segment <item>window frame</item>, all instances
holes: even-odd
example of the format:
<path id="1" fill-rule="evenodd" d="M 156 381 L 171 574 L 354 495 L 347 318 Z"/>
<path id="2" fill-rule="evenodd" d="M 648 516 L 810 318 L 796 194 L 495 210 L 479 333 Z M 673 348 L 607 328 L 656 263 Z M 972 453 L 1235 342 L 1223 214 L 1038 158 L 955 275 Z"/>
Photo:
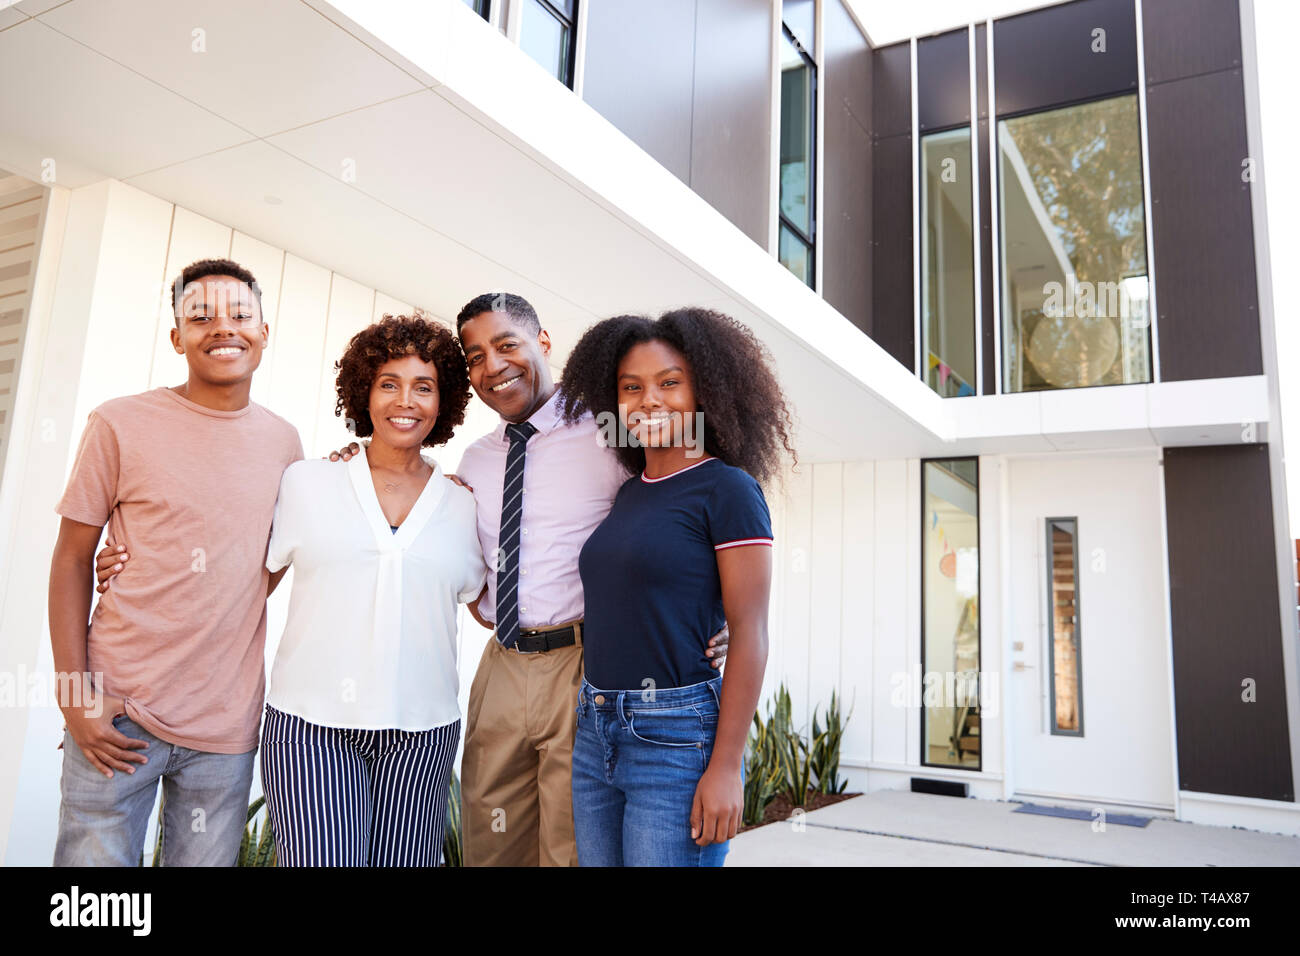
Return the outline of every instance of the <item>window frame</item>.
<path id="1" fill-rule="evenodd" d="M 1148 153 L 1144 91 L 1132 90 L 1077 98 L 1031 109 L 994 113 L 989 118 L 991 173 L 987 188 L 990 192 L 990 211 L 995 231 L 993 236 L 995 268 L 991 275 L 995 290 L 996 381 L 994 394 L 1013 395 L 1049 392 L 1069 392 L 1088 389 L 1154 384 L 1159 383 L 1153 260 Z M 1008 349 L 1010 345 L 1005 246 L 1008 237 L 1003 207 L 1004 179 L 1002 172 L 1001 128 L 1003 123 L 1030 116 L 1074 109 L 1092 104 L 1133 97 L 1138 141 L 1137 161 L 1142 193 L 1143 236 L 1148 296 L 1146 329 L 1148 341 L 1147 356 L 1148 378 L 1144 381 L 1013 390 L 1009 386 Z"/>
<path id="2" fill-rule="evenodd" d="M 784 115 L 778 104 L 777 189 L 777 242 L 775 251 L 779 261 L 782 228 L 788 230 L 807 250 L 809 273 L 805 284 L 816 292 L 818 279 L 817 259 L 817 179 L 819 156 L 817 151 L 818 125 L 817 107 L 819 92 L 817 62 L 795 36 L 787 24 L 781 20 L 782 36 L 790 42 L 803 60 L 804 68 L 809 71 L 809 100 L 807 105 L 809 118 L 808 155 L 808 189 L 809 229 L 807 233 L 786 216 L 781 208 L 780 153 L 780 140 L 784 125 Z M 778 69 L 777 86 L 779 100 L 781 78 Z M 778 67 L 781 58 L 778 51 Z"/>
<path id="3" fill-rule="evenodd" d="M 918 299 L 921 367 L 917 376 L 929 388 L 929 353 L 927 304 L 929 292 L 926 269 L 928 254 L 927 194 L 925 139 L 966 130 L 968 146 L 977 139 L 977 130 L 970 122 L 926 129 L 917 139 L 917 181 L 918 185 L 917 210 L 919 226 L 919 242 L 915 250 L 919 260 L 920 295 Z M 970 256 L 972 277 L 971 288 L 971 319 L 973 361 L 975 372 L 974 381 L 964 383 L 972 389 L 971 398 L 980 395 L 980 363 L 981 317 L 979 260 L 975 250 L 979 241 L 978 220 L 979 187 L 972 146 L 970 186 L 972 237 Z M 931 389 L 943 399 L 962 397 L 957 395 L 944 395 L 937 389 Z"/>
<path id="4" fill-rule="evenodd" d="M 1083 738 L 1085 734 L 1083 687 L 1081 621 L 1079 546 L 1079 528 L 1078 515 L 1070 516 L 1049 516 L 1044 519 L 1047 578 L 1047 617 L 1048 621 L 1046 678 L 1048 685 L 1047 689 L 1050 706 L 1050 731 L 1051 735 Z M 1072 545 L 1073 549 L 1075 676 L 1078 722 L 1078 730 L 1058 729 L 1056 704 L 1055 605 L 1052 531 L 1054 522 L 1069 522 L 1073 524 Z"/>
<path id="5" fill-rule="evenodd" d="M 558 22 L 566 32 L 567 42 L 564 66 L 565 75 L 556 79 L 571 90 L 575 90 L 577 67 L 578 25 L 580 17 L 580 0 L 569 0 L 572 6 L 572 13 L 571 17 L 563 12 L 552 0 L 520 0 L 517 7 L 519 24 L 518 45 L 523 49 L 524 9 L 527 4 L 534 3 Z"/>
<path id="6" fill-rule="evenodd" d="M 920 767 L 975 773 L 983 773 L 983 742 L 985 730 L 983 708 L 983 644 L 982 553 L 983 523 L 981 519 L 980 476 L 980 455 L 960 455 L 920 459 L 919 518 L 918 530 L 921 538 L 918 549 L 920 596 L 920 669 L 921 685 L 918 689 Z M 961 461 L 974 461 L 974 488 L 976 508 L 976 550 L 978 563 L 976 581 L 976 599 L 979 616 L 977 620 L 977 648 L 978 664 L 976 684 L 976 698 L 980 706 L 981 745 L 974 768 L 960 764 L 934 763 L 929 760 L 929 745 L 927 741 L 926 706 L 924 700 L 924 679 L 926 672 L 926 622 L 925 569 L 926 551 L 924 542 L 926 506 L 926 465 Z"/>

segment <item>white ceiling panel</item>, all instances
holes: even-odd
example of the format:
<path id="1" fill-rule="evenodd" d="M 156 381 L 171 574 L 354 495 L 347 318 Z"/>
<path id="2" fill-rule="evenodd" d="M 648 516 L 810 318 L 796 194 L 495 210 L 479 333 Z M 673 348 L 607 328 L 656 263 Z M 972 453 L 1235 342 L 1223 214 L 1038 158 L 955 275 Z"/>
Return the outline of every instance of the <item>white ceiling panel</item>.
<path id="1" fill-rule="evenodd" d="M 41 21 L 261 137 L 417 90 L 424 85 L 299 0 L 76 0 L 47 13 Z"/>
<path id="2" fill-rule="evenodd" d="M 471 297 L 484 291 L 511 290 L 526 297 L 552 322 L 585 325 L 593 318 L 541 283 L 494 262 L 366 196 L 346 184 L 259 140 L 128 180 L 133 185 L 220 222 L 403 301 L 417 303 L 439 315 L 454 316 Z"/>
<path id="3" fill-rule="evenodd" d="M 16 8 L 29 16 L 37 16 L 66 3 L 71 0 L 21 0 L 21 2 L 15 4 Z"/>
<path id="4" fill-rule="evenodd" d="M 0 33 L 0 77 L 29 79 L 0 97 L 0 143 L 14 130 L 43 157 L 95 169 L 119 179 L 249 139 L 240 129 L 32 19 Z"/>
<path id="5" fill-rule="evenodd" d="M 339 177 L 347 159 L 354 160 L 355 186 L 364 193 L 403 209 L 429 227 L 442 231 L 494 261 L 511 263 L 523 272 L 572 291 L 583 308 L 597 315 L 650 311 L 717 296 L 720 289 L 594 202 L 435 93 L 426 91 L 276 136 L 268 140 L 330 175 Z"/>

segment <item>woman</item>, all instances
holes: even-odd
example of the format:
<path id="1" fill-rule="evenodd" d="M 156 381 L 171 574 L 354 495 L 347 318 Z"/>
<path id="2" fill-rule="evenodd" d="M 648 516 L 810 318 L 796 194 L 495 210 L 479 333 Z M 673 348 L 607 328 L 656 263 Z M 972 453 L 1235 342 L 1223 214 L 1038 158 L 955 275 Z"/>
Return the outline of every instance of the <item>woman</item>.
<path id="1" fill-rule="evenodd" d="M 456 653 L 456 605 L 476 599 L 487 575 L 476 533 L 474 499 L 420 452 L 445 443 L 463 419 L 470 392 L 463 353 L 451 331 L 419 317 L 387 317 L 354 336 L 338 364 L 336 413 L 345 415 L 356 435 L 372 439 L 345 467 L 318 459 L 296 462 L 283 474 L 268 553 L 267 568 L 275 573 L 292 564 L 295 570 L 287 623 L 273 666 L 262 733 L 261 776 L 274 831 L 278 865 L 437 866 L 442 843 L 450 771 L 459 741 Z"/>
<path id="2" fill-rule="evenodd" d="M 629 315 L 600 322 L 583 336 L 566 364 L 561 385 L 567 419 L 591 410 L 599 423 L 617 424 L 617 453 L 634 476 L 620 488 L 611 511 L 582 548 L 579 564 L 585 598 L 584 677 L 579 696 L 572 782 L 575 830 L 580 865 L 721 865 L 743 811 L 743 759 L 747 732 L 758 702 L 766 661 L 772 532 L 760 484 L 777 473 L 783 451 L 790 452 L 790 417 L 764 348 L 743 324 L 705 309 L 681 309 L 653 320 Z M 716 678 L 704 650 L 725 619 L 731 634 L 726 674 Z"/>

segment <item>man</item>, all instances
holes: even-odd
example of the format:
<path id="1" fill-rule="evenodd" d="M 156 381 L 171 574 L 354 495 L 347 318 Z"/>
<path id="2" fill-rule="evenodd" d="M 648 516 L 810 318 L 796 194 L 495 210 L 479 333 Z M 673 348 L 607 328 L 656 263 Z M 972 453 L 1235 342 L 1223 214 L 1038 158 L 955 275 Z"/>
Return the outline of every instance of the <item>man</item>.
<path id="1" fill-rule="evenodd" d="M 481 624 L 496 631 L 485 648 L 469 695 L 462 773 L 463 856 L 467 866 L 576 866 L 570 777 L 577 697 L 583 670 L 582 645 L 583 596 L 577 558 L 588 536 L 608 514 L 617 490 L 628 477 L 611 450 L 602 446 L 590 414 L 571 424 L 561 422 L 560 398 L 547 361 L 552 345 L 531 304 L 515 294 L 491 293 L 476 297 L 458 313 L 457 326 L 475 394 L 503 419 L 499 427 L 467 448 L 457 472 L 475 495 L 479 536 L 489 571 L 485 591 L 470 609 Z M 710 642 L 716 667 L 725 656 L 725 631 Z"/>
<path id="2" fill-rule="evenodd" d="M 280 478 L 286 466 L 304 456 L 295 427 L 249 400 L 251 381 L 268 341 L 269 327 L 262 319 L 259 289 L 252 274 L 230 260 L 204 260 L 187 266 L 172 286 L 175 322 L 170 341 L 189 366 L 186 384 L 107 401 L 91 413 L 58 513 L 63 516 L 50 570 L 49 614 L 55 670 L 90 688 L 95 706 L 68 697 L 59 701 L 66 720 L 61 811 L 54 865 L 137 865 L 160 780 L 164 791 L 163 854 L 164 865 L 233 865 L 243 836 L 263 697 L 266 598 L 280 578 L 265 571 L 265 555 Z M 90 615 L 94 550 L 106 523 L 113 543 L 130 561 Z"/>

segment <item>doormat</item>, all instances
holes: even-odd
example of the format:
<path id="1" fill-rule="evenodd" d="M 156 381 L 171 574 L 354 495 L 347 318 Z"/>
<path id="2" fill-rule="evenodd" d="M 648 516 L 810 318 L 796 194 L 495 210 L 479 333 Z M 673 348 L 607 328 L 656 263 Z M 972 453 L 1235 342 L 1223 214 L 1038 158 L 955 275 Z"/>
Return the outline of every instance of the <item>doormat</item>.
<path id="1" fill-rule="evenodd" d="M 1137 827 L 1141 828 L 1146 826 L 1152 818 L 1129 814 L 1105 812 L 1104 818 L 1099 816 L 1092 810 L 1040 805 L 1029 803 L 1020 805 L 1014 812 L 1050 816 L 1089 821 L 1103 818 L 1105 823 Z"/>

